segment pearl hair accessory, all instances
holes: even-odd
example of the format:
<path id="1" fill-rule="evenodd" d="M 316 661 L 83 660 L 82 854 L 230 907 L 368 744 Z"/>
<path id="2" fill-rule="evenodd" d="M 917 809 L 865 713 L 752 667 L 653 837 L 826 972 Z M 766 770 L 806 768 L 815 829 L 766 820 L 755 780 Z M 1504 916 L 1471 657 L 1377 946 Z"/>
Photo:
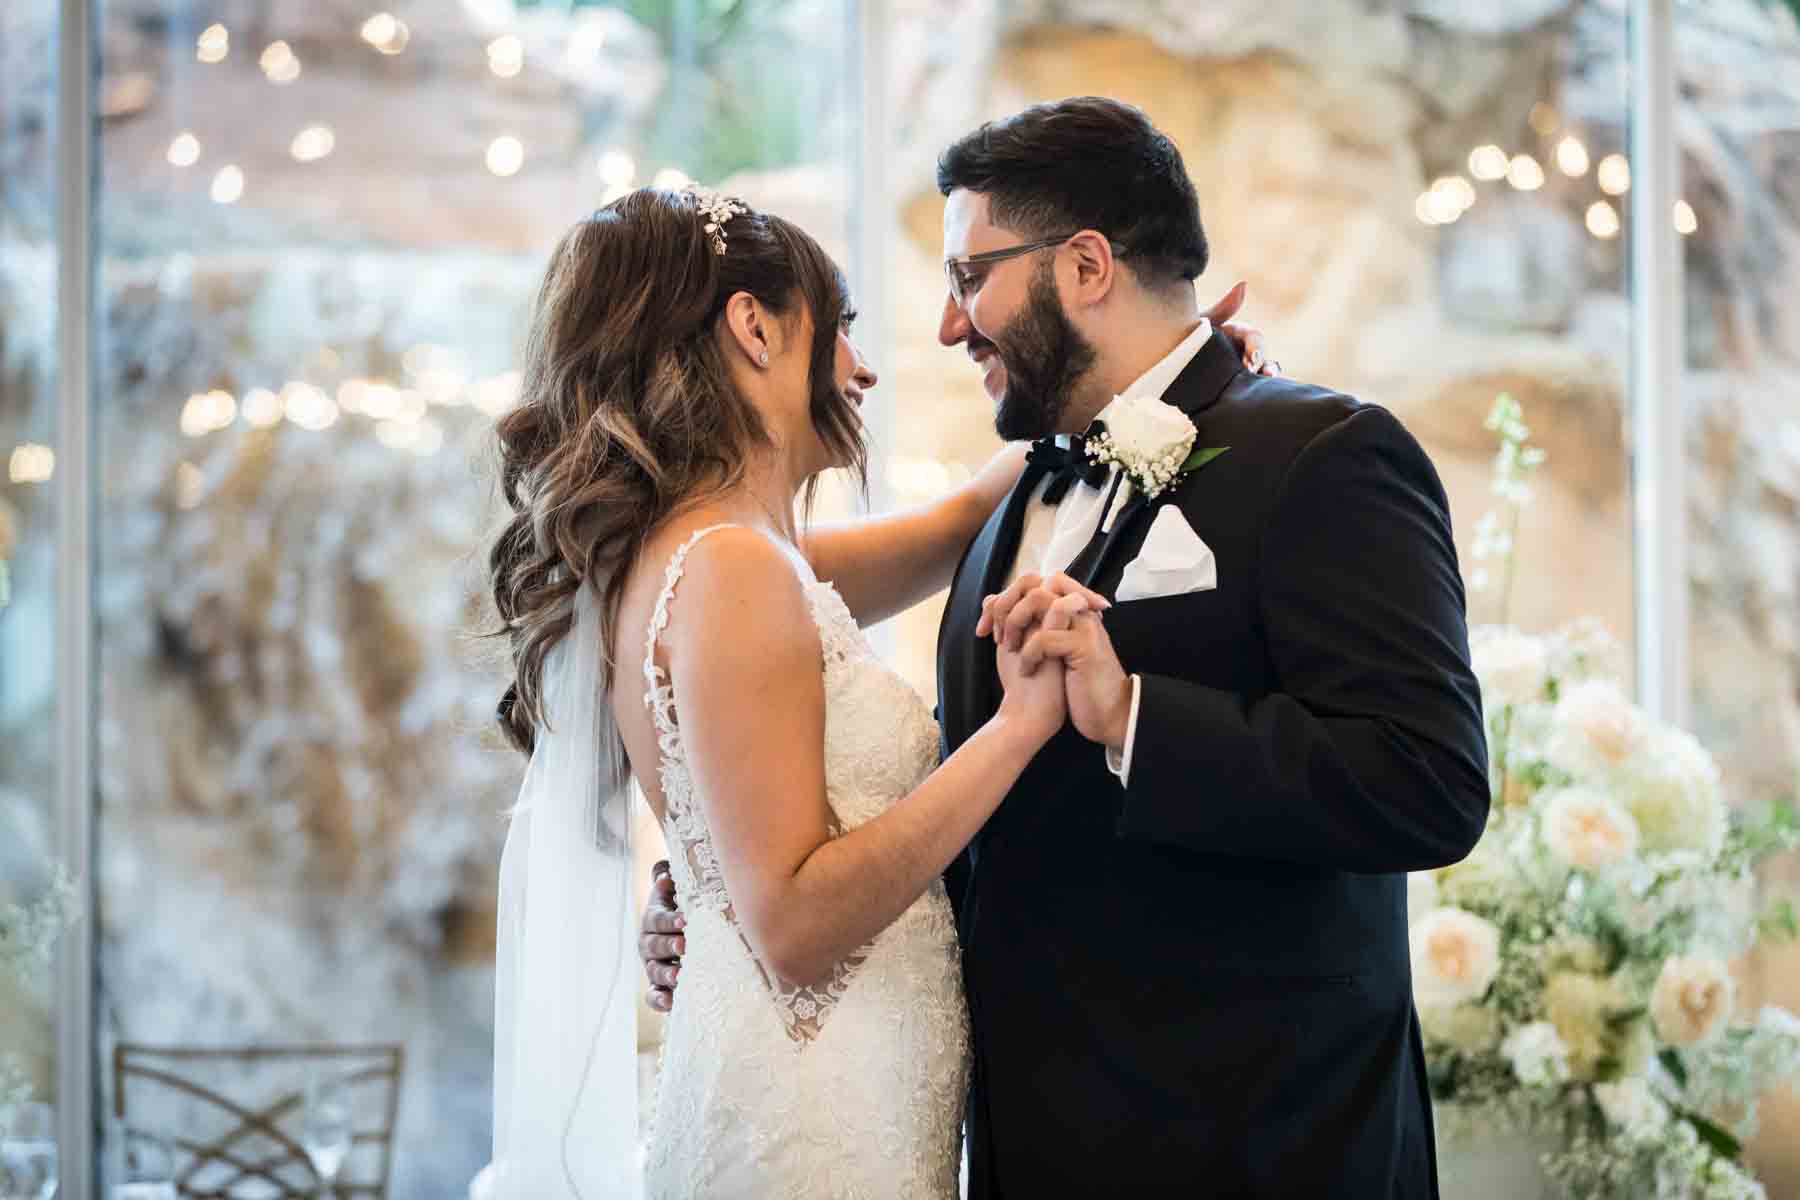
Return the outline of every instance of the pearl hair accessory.
<path id="1" fill-rule="evenodd" d="M 697 210 L 706 221 L 704 229 L 711 239 L 715 253 L 723 257 L 727 248 L 724 226 L 733 217 L 746 214 L 749 210 L 742 202 L 712 189 L 690 182 L 682 190 L 695 199 Z"/>

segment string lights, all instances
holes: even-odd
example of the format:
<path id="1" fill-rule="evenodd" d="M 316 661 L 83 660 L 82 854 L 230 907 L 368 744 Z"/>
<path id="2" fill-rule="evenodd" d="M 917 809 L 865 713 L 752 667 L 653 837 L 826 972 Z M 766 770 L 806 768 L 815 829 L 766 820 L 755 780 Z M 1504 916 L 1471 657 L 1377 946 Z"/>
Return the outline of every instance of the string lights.
<path id="1" fill-rule="evenodd" d="M 1564 131 L 1561 115 L 1549 103 L 1540 102 L 1531 109 L 1528 120 L 1532 129 L 1547 140 L 1562 130 L 1546 157 L 1569 180 L 1584 179 L 1592 169 L 1596 187 L 1607 197 L 1621 197 L 1631 189 L 1630 163 L 1622 153 L 1607 153 L 1595 164 L 1586 145 L 1575 130 Z M 1548 181 L 1545 165 L 1529 152 L 1510 153 L 1498 144 L 1485 143 L 1470 150 L 1467 160 L 1469 176 L 1479 183 L 1496 183 L 1504 179 L 1515 190 L 1531 192 L 1543 189 Z M 1440 177 L 1415 199 L 1415 215 L 1420 222 L 1432 227 L 1452 224 L 1478 201 L 1478 193 L 1467 177 L 1456 175 Z M 1602 241 L 1616 239 L 1623 229 L 1620 207 L 1605 198 L 1588 203 L 1583 224 L 1592 236 Z M 1676 201 L 1672 216 L 1674 228 L 1685 237 L 1698 231 L 1698 216 L 1687 200 Z"/>
<path id="2" fill-rule="evenodd" d="M 46 445 L 27 442 L 15 446 L 9 459 L 9 480 L 14 483 L 40 483 L 49 481 L 53 476 L 55 465 L 55 454 L 53 449 Z"/>

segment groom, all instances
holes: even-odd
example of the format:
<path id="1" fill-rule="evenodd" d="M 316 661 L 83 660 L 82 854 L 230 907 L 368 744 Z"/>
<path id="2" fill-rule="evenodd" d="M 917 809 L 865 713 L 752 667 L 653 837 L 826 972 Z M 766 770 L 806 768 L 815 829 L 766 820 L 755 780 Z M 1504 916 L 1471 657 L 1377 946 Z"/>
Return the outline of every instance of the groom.
<path id="1" fill-rule="evenodd" d="M 1251 374 L 1197 312 L 1193 284 L 1209 257 L 1194 189 L 1175 146 L 1132 106 L 1083 97 L 1035 107 L 963 137 L 939 161 L 949 293 L 939 340 L 964 347 L 980 368 L 1003 439 L 1038 439 L 1018 485 L 966 551 L 939 630 L 938 673 L 944 753 L 954 752 L 999 706 L 995 637 L 1065 661 L 1072 722 L 1041 753 L 947 877 L 958 918 L 975 1057 L 968 1125 L 971 1196 L 985 1200 L 1075 1196 L 1429 1197 L 1437 1192 L 1425 1064 L 1410 990 L 1404 873 L 1460 861 L 1481 834 L 1489 805 L 1485 745 L 1446 496 L 1426 454 L 1387 411 L 1320 388 Z M 1082 451 L 1103 428 L 1128 469 L 1097 467 Z M 1153 497 L 1144 462 L 1162 457 L 1190 466 Z"/>

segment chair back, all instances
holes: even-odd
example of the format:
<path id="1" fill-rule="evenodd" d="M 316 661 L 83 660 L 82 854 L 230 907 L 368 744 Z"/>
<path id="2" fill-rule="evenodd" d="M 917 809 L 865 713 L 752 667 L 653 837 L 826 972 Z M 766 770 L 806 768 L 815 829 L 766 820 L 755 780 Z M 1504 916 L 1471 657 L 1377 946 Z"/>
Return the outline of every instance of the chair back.
<path id="1" fill-rule="evenodd" d="M 335 1183 L 335 1196 L 386 1200 L 405 1048 L 399 1045 L 327 1045 L 284 1047 L 197 1048 L 119 1044 L 113 1054 L 114 1113 L 127 1140 L 157 1141 L 168 1150 L 176 1195 L 204 1200 L 316 1200 L 328 1191 L 306 1148 L 309 1097 L 326 1095 L 349 1120 L 350 1143 Z"/>

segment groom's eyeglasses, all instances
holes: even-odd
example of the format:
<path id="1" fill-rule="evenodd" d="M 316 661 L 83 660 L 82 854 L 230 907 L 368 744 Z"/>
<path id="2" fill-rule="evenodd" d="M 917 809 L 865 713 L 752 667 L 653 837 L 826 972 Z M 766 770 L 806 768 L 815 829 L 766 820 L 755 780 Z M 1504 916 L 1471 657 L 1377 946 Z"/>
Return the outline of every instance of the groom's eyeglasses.
<path id="1" fill-rule="evenodd" d="M 945 260 L 945 268 L 950 296 L 955 304 L 961 308 L 985 281 L 988 267 L 1039 250 L 1062 245 L 1078 235 L 1071 234 L 1037 240 L 1014 246 Z"/>

